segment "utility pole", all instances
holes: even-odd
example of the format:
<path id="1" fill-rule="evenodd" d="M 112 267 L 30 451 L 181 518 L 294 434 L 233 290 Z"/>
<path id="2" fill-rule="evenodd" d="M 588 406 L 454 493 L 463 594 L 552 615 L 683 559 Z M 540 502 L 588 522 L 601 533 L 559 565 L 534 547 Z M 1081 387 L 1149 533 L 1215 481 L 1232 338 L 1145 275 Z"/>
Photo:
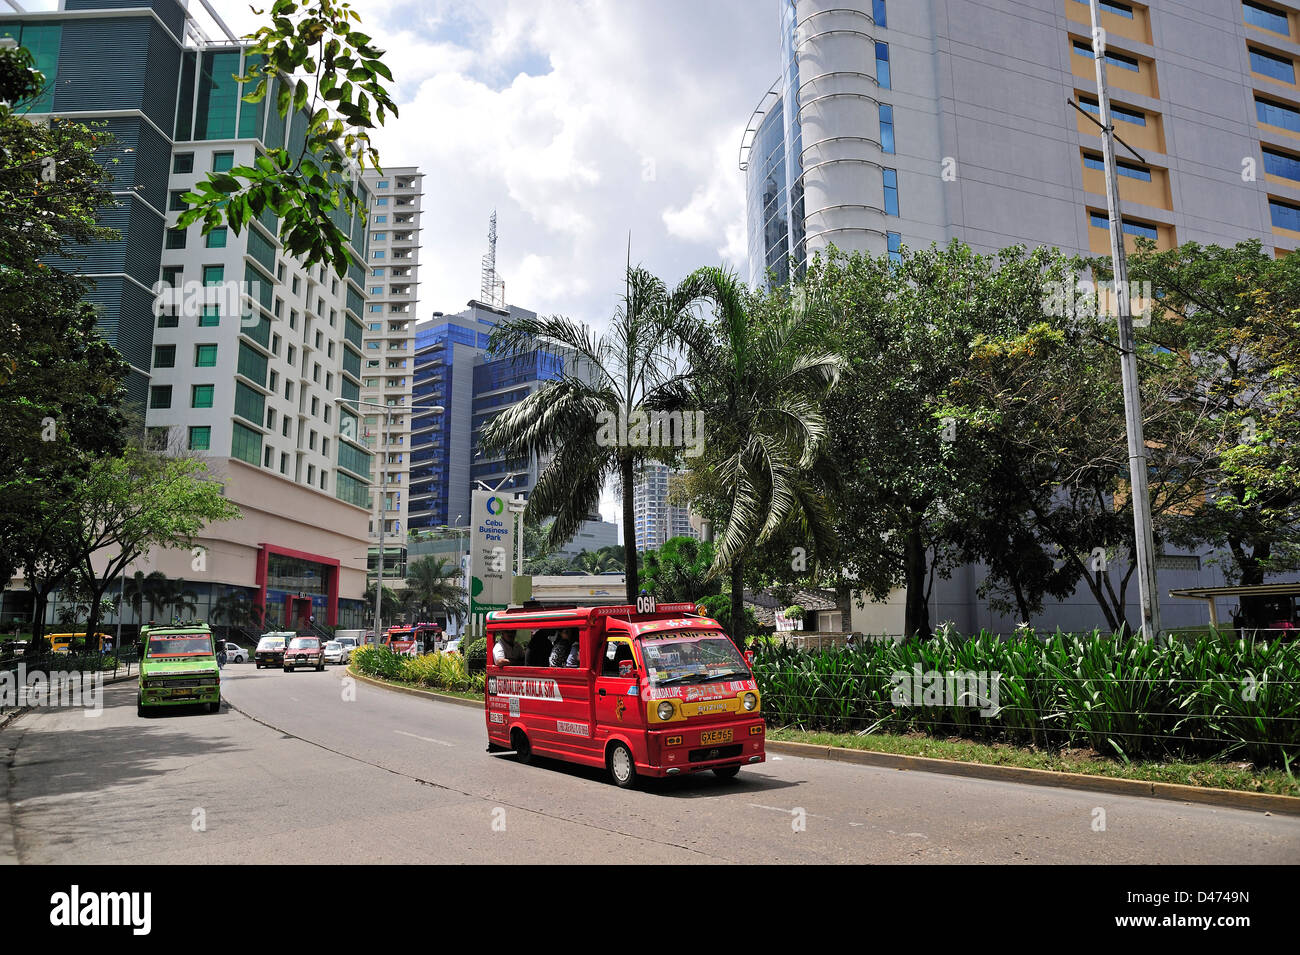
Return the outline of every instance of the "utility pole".
<path id="1" fill-rule="evenodd" d="M 1116 307 L 1129 456 L 1130 488 L 1133 506 L 1137 565 L 1143 636 L 1148 642 L 1160 640 L 1160 622 L 1146 448 L 1144 438 L 1136 350 L 1117 176 L 1113 125 L 1106 83 L 1105 31 L 1100 25 L 1099 0 L 1090 0 L 1091 19 L 1104 159 Z"/>

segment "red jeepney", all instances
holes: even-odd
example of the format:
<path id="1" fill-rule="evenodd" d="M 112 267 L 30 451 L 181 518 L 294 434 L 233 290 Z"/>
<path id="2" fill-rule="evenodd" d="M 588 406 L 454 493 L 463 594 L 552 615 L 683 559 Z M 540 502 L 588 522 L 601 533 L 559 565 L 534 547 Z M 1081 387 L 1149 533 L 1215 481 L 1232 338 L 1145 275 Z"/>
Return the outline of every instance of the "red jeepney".
<path id="1" fill-rule="evenodd" d="M 418 624 L 392 626 L 385 631 L 381 644 L 387 646 L 395 652 L 410 656 L 415 656 L 441 649 L 445 642 L 445 637 L 440 626 L 435 623 L 416 623 Z"/>
<path id="2" fill-rule="evenodd" d="M 660 777 L 710 770 L 726 779 L 746 765 L 765 761 L 765 730 L 758 689 L 749 665 L 717 622 L 698 614 L 694 603 L 656 604 L 644 596 L 640 606 L 521 608 L 489 613 L 485 713 L 490 751 L 513 750 L 524 763 L 535 754 L 607 769 L 618 786 L 633 786 L 638 776 Z M 498 663 L 495 647 L 501 642 L 503 655 L 520 662 Z"/>

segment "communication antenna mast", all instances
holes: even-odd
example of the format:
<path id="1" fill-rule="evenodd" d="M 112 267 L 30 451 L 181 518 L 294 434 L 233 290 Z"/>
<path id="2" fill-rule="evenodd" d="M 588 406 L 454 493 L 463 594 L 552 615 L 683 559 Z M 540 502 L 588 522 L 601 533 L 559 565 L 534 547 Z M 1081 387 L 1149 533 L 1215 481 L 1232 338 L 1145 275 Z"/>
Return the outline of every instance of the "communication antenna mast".
<path id="1" fill-rule="evenodd" d="M 505 284 L 496 271 L 497 216 L 494 209 L 491 215 L 488 236 L 488 251 L 482 259 L 481 286 L 480 299 L 487 305 L 498 308 L 505 308 Z"/>

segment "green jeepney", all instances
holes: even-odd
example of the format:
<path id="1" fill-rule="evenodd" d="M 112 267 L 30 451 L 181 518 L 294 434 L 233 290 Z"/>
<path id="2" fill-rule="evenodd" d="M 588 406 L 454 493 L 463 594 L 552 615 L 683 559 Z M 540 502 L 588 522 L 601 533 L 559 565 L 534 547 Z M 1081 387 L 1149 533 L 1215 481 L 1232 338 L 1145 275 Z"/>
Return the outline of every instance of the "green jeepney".
<path id="1" fill-rule="evenodd" d="M 140 717 L 153 707 L 207 704 L 210 712 L 218 712 L 220 704 L 220 673 L 215 654 L 212 634 L 207 624 L 181 624 L 183 625 L 143 627 L 140 634 L 140 672 L 137 712 Z"/>

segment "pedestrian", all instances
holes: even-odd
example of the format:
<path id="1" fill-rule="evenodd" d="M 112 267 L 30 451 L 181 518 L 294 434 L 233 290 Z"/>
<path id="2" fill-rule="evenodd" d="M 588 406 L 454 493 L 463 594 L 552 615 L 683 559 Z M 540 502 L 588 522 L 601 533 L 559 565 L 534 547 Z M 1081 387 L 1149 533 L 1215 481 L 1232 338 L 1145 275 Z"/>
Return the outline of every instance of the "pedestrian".
<path id="1" fill-rule="evenodd" d="M 223 669 L 226 664 L 227 660 L 226 644 L 224 640 L 218 642 L 217 660 L 219 669 Z"/>

